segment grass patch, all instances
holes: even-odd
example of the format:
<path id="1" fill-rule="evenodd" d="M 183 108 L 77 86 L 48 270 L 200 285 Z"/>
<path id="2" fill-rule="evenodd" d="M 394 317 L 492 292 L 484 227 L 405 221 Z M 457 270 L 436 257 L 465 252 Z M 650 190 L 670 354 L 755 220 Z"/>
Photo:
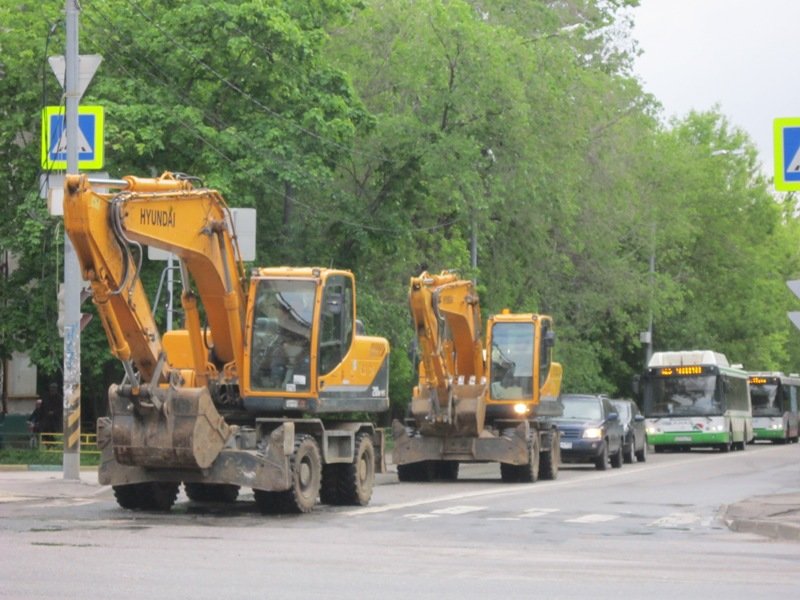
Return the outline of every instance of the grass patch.
<path id="1" fill-rule="evenodd" d="M 5 465 L 62 465 L 62 453 L 50 451 L 46 452 L 34 449 L 0 449 L 0 464 Z M 100 456 L 97 454 L 82 454 L 80 458 L 80 464 L 83 466 L 96 466 L 100 464 Z"/>

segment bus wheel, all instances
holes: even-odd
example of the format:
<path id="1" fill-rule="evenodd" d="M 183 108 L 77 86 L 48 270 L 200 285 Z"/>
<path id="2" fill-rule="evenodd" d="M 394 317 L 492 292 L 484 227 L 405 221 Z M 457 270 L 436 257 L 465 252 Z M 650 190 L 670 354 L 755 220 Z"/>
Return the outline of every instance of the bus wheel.
<path id="1" fill-rule="evenodd" d="M 732 432 L 733 431 L 729 432 L 728 440 L 720 445 L 719 448 L 721 452 L 726 453 L 731 451 L 732 447 L 732 440 L 733 436 Z"/>

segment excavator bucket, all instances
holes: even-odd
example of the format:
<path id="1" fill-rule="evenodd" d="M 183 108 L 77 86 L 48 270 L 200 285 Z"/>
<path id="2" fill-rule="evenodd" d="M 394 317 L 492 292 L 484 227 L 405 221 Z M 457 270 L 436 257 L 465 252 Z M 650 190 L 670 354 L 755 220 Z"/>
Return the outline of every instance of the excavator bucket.
<path id="1" fill-rule="evenodd" d="M 212 464 L 224 446 L 231 432 L 230 428 L 216 409 L 206 388 L 159 388 L 152 392 L 143 388 L 135 395 L 129 386 L 112 385 L 109 391 L 109 401 L 112 423 L 111 440 L 116 461 L 121 464 L 149 468 L 177 468 L 206 469 Z"/>

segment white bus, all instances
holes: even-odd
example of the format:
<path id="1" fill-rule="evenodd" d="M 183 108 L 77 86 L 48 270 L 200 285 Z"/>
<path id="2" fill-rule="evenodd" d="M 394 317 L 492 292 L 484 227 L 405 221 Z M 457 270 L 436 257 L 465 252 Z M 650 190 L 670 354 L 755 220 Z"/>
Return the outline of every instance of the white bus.
<path id="1" fill-rule="evenodd" d="M 752 422 L 755 440 L 768 440 L 774 443 L 798 442 L 798 404 L 800 392 L 800 375 L 785 375 L 779 372 L 751 372 L 749 380 L 753 417 Z"/>
<path id="2" fill-rule="evenodd" d="M 687 449 L 694 447 L 714 447 L 726 453 L 733 448 L 743 450 L 753 437 L 751 404 L 747 372 L 730 366 L 725 355 L 710 350 L 655 352 L 641 380 L 641 407 L 646 419 L 648 441 L 658 453 L 668 448 Z"/>

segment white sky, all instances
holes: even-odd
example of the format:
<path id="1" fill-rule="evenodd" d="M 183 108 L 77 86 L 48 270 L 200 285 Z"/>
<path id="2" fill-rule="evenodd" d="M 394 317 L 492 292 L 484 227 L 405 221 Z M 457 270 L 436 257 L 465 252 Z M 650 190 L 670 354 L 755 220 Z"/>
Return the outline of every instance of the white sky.
<path id="1" fill-rule="evenodd" d="M 800 0 L 640 0 L 640 6 L 633 10 L 634 24 L 633 37 L 638 40 L 642 55 L 635 61 L 635 72 L 643 82 L 645 90 L 653 94 L 663 105 L 665 117 L 684 116 L 692 109 L 707 110 L 717 104 L 732 124 L 746 131 L 758 148 L 763 168 L 770 175 L 773 171 L 772 123 L 776 117 L 800 117 Z"/>

